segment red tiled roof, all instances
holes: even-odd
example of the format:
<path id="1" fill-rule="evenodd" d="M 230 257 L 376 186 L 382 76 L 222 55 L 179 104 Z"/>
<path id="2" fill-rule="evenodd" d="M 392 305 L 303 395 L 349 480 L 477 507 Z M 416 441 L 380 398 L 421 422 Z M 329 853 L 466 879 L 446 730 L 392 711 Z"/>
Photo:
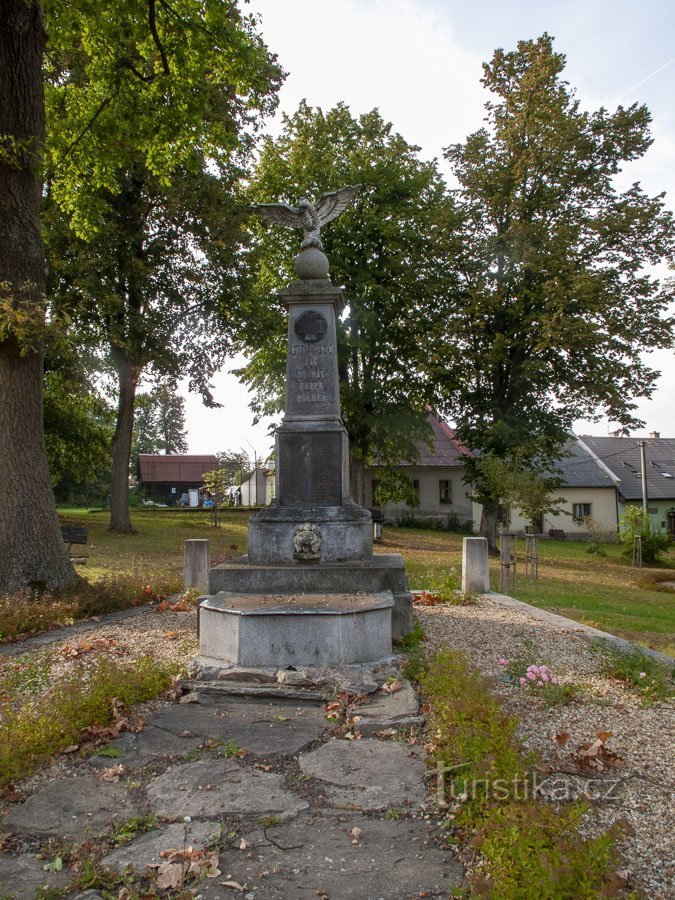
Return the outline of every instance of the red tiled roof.
<path id="1" fill-rule="evenodd" d="M 140 481 L 144 483 L 166 483 L 170 482 L 183 483 L 202 483 L 204 473 L 218 469 L 218 460 L 215 455 L 145 454 L 139 454 L 138 461 L 138 472 Z"/>

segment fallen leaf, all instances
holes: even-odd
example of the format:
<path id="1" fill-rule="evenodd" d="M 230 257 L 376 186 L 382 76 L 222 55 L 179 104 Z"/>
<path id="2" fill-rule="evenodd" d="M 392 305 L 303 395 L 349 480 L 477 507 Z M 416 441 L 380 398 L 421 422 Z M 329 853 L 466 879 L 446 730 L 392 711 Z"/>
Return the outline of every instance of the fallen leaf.
<path id="1" fill-rule="evenodd" d="M 218 883 L 223 886 L 224 886 L 236 891 L 243 892 L 245 889 L 241 884 L 235 881 L 224 881 Z"/>
<path id="2" fill-rule="evenodd" d="M 169 640 L 173 640 L 177 639 L 178 635 L 178 632 L 174 631 L 166 631 L 165 633 L 165 637 Z"/>
<path id="3" fill-rule="evenodd" d="M 613 733 L 610 731 L 598 731 L 596 734 L 597 738 L 604 743 L 611 738 Z"/>
<path id="4" fill-rule="evenodd" d="M 239 845 L 239 850 L 243 851 L 246 850 L 250 849 L 253 845 L 249 842 L 245 840 L 247 839 L 242 838 Z"/>
<path id="5" fill-rule="evenodd" d="M 569 742 L 570 736 L 570 732 L 561 732 L 554 735 L 554 740 L 559 746 L 563 746 Z"/>
<path id="6" fill-rule="evenodd" d="M 126 772 L 125 767 L 121 764 L 117 764 L 106 769 L 100 773 L 99 778 L 103 781 L 115 783 L 119 781 L 121 776 Z"/>
<path id="7" fill-rule="evenodd" d="M 177 863 L 166 862 L 161 864 L 158 869 L 157 887 L 161 889 L 171 889 L 179 887 L 183 882 L 187 867 L 183 862 Z"/>
<path id="8" fill-rule="evenodd" d="M 253 767 L 260 770 L 267 772 L 269 772 L 273 769 L 271 765 L 267 765 L 260 763 L 255 763 Z"/>
<path id="9" fill-rule="evenodd" d="M 362 829 L 358 828 L 359 827 L 355 827 L 351 829 L 350 834 L 353 840 L 352 839 L 352 843 L 357 844 L 362 833 Z"/>
<path id="10" fill-rule="evenodd" d="M 402 687 L 401 681 L 395 681 L 388 684 L 386 683 L 381 686 L 380 690 L 388 694 L 391 694 L 400 691 Z"/>

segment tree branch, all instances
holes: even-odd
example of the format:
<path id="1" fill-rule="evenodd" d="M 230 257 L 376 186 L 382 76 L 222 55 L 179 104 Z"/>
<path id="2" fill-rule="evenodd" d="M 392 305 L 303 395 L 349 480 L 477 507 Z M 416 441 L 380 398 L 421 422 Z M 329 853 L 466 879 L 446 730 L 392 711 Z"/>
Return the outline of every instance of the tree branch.
<path id="1" fill-rule="evenodd" d="M 170 75 L 171 73 L 166 53 L 158 33 L 156 25 L 156 5 L 155 0 L 148 0 L 148 7 L 149 15 L 148 20 L 151 33 L 156 46 L 159 52 L 162 63 L 164 74 Z"/>

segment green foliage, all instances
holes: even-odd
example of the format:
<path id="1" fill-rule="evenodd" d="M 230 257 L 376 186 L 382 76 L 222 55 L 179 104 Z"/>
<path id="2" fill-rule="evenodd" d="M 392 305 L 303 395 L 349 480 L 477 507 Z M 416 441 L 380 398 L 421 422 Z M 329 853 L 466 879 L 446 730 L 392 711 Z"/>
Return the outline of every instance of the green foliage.
<path id="1" fill-rule="evenodd" d="M 240 484 L 247 480 L 253 472 L 248 454 L 241 450 L 239 451 L 227 450 L 217 454 L 219 465 L 219 469 L 222 475 L 224 485 Z"/>
<path id="2" fill-rule="evenodd" d="M 156 815 L 151 814 L 140 816 L 134 816 L 122 823 L 113 822 L 113 840 L 116 846 L 120 846 L 130 843 L 138 834 L 148 832 L 154 830 L 158 824 L 158 819 Z"/>
<path id="3" fill-rule="evenodd" d="M 417 151 L 374 110 L 355 118 L 343 103 L 325 112 L 302 103 L 294 115 L 285 117 L 280 137 L 264 139 L 249 196 L 257 202 L 282 200 L 296 204 L 302 195 L 317 200 L 323 193 L 348 184 L 364 185 L 357 200 L 321 234 L 325 252 L 330 261 L 332 283 L 344 288 L 347 310 L 338 324 L 338 346 L 342 412 L 355 456 L 362 462 L 392 465 L 417 457 L 414 440 L 426 440 L 425 385 L 419 375 L 421 358 L 425 355 L 429 323 L 447 287 L 448 274 L 440 259 L 452 233 L 451 205 L 435 163 L 420 161 Z M 282 303 L 273 299 L 276 291 L 293 278 L 292 262 L 299 248 L 298 235 L 252 218 L 251 227 L 254 238 L 250 263 L 256 275 L 256 286 L 240 339 L 253 358 L 242 373 L 256 393 L 256 411 L 265 413 L 279 408 L 284 375 L 286 316 Z"/>
<path id="4" fill-rule="evenodd" d="M 28 775 L 51 755 L 77 742 L 82 729 L 93 724 L 107 724 L 113 713 L 114 703 L 129 705 L 157 697 L 169 686 L 173 671 L 145 656 L 131 665 L 124 665 L 106 658 L 98 659 L 93 667 L 78 670 L 43 693 L 34 705 L 27 704 L 19 710 L 4 709 L 0 718 L 0 784 Z"/>
<path id="5" fill-rule="evenodd" d="M 88 239 L 110 223 L 110 199 L 127 191 L 129 175 L 134 171 L 167 188 L 179 173 L 201 170 L 204 158 L 211 160 L 222 172 L 231 171 L 248 151 L 251 142 L 250 131 L 275 108 L 281 73 L 256 30 L 254 17 L 242 15 L 235 0 L 182 0 L 154 5 L 155 27 L 150 26 L 147 3 L 110 0 L 103 16 L 96 0 L 81 0 L 68 4 L 46 0 L 44 6 L 50 40 L 45 72 L 48 127 L 48 178 L 51 193 L 59 207 L 67 213 L 77 234 Z M 108 235 L 114 247 L 116 236 Z"/>
<path id="6" fill-rule="evenodd" d="M 642 563 L 652 563 L 656 562 L 669 545 L 669 539 L 667 534 L 651 529 L 649 521 L 649 517 L 642 507 L 635 505 L 628 505 L 620 518 L 620 529 L 621 537 L 624 547 L 624 555 L 630 558 L 633 556 L 634 538 L 638 534 L 641 538 Z"/>
<path id="7" fill-rule="evenodd" d="M 223 755 L 227 758 L 233 758 L 241 755 L 242 748 L 239 747 L 236 742 L 232 740 L 228 740 L 225 744 L 223 748 Z"/>
<path id="8" fill-rule="evenodd" d="M 592 649 L 600 656 L 603 673 L 617 679 L 642 695 L 645 704 L 668 699 L 674 695 L 673 677 L 675 672 L 669 670 L 665 664 L 644 652 L 639 646 L 633 644 L 630 650 L 623 650 L 605 640 L 593 642 Z"/>
<path id="9" fill-rule="evenodd" d="M 473 528 L 472 522 L 460 519 L 454 511 L 444 515 L 420 516 L 412 510 L 397 513 L 396 524 L 403 527 L 434 531 L 446 531 L 465 534 L 473 534 Z"/>
<path id="10" fill-rule="evenodd" d="M 524 758 L 516 739 L 517 720 L 503 712 L 478 672 L 471 670 L 461 652 L 445 650 L 431 660 L 420 682 L 430 703 L 429 720 L 435 744 L 433 752 L 435 759 L 449 767 L 448 774 L 453 776 L 453 796 L 460 798 L 452 822 L 482 855 L 484 863 L 471 878 L 468 893 L 473 896 L 513 900 L 546 898 L 550 900 L 573 900 L 600 896 L 616 865 L 614 850 L 616 832 L 611 830 L 593 839 L 583 839 L 580 826 L 585 809 L 581 803 L 561 808 L 533 799 L 532 759 Z"/>
<path id="11" fill-rule="evenodd" d="M 556 511 L 563 499 L 562 497 L 552 498 L 552 492 L 560 486 L 560 479 L 550 475 L 544 476 L 531 466 L 525 466 L 516 459 L 505 459 L 488 452 L 475 463 L 474 470 L 478 473 L 477 500 L 482 496 L 498 499 L 502 504 L 519 509 L 527 519 L 534 520 L 545 513 Z"/>
<path id="12" fill-rule="evenodd" d="M 649 396 L 658 373 L 646 367 L 642 351 L 670 345 L 673 322 L 664 315 L 675 288 L 644 272 L 647 266 L 672 260 L 675 246 L 675 223 L 661 196 L 648 197 L 636 183 L 619 193 L 614 177 L 626 162 L 640 158 L 650 145 L 649 114 L 644 106 L 586 112 L 562 75 L 566 58 L 553 50 L 551 37 L 545 34 L 536 40 L 520 41 L 513 53 L 499 49 L 484 67 L 483 85 L 490 92 L 485 127 L 444 151 L 459 185 L 455 198 L 462 221 L 463 238 L 454 261 L 460 280 L 459 290 L 447 293 L 441 324 L 429 355 L 429 376 L 439 389 L 439 406 L 456 420 L 458 435 L 472 449 L 540 471 L 557 457 L 575 419 L 602 414 L 627 426 L 639 424 L 633 414 L 635 396 Z M 469 462 L 470 477 L 487 496 L 479 464 Z"/>

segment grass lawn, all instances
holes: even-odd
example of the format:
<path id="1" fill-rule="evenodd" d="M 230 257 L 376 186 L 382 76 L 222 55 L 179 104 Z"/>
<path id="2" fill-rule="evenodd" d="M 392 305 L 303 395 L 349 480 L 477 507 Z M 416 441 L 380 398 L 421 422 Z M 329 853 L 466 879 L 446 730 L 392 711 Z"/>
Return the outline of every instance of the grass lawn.
<path id="1" fill-rule="evenodd" d="M 585 542 L 539 541 L 539 579 L 531 582 L 524 577 L 524 541 L 519 541 L 519 571 L 512 595 L 521 600 L 671 654 L 675 655 L 675 591 L 667 592 L 650 583 L 651 578 L 675 577 L 675 544 L 671 546 L 659 567 L 635 569 L 622 557 L 620 545 L 606 545 L 604 557 L 589 553 Z M 411 588 L 428 588 L 441 581 L 452 567 L 460 574 L 462 535 L 389 527 L 384 534 L 383 552 L 399 552 L 404 555 Z M 498 560 L 490 560 L 492 589 L 498 590 L 499 571 Z"/>
<path id="2" fill-rule="evenodd" d="M 675 654 L 675 592 L 655 589 L 649 578 L 662 578 L 671 572 L 675 582 L 675 544 L 671 546 L 661 566 L 636 570 L 621 555 L 621 546 L 606 545 L 606 556 L 590 555 L 584 542 L 541 541 L 539 547 L 539 579 L 535 583 L 524 578 L 524 541 L 519 541 L 519 570 L 514 597 L 669 653 Z M 99 510 L 64 509 L 60 511 L 62 523 L 85 525 L 89 529 L 88 562 L 78 571 L 91 581 L 117 574 L 136 576 L 151 583 L 153 578 L 179 576 L 182 569 L 183 542 L 190 538 L 210 538 L 212 561 L 217 562 L 246 552 L 248 511 L 226 512 L 219 530 L 211 527 L 209 511 L 146 509 L 132 510 L 131 517 L 136 533 L 128 535 L 113 534 L 107 531 L 109 513 Z M 460 572 L 462 535 L 416 529 L 385 527 L 383 543 L 377 546 L 378 552 L 399 552 L 404 556 L 411 588 L 430 587 L 444 579 L 452 568 Z M 498 588 L 498 560 L 490 560 L 493 590 Z"/>
<path id="3" fill-rule="evenodd" d="M 152 578 L 182 575 L 184 541 L 188 539 L 210 539 L 211 560 L 216 563 L 246 552 L 248 511 L 223 513 L 221 528 L 211 527 L 209 510 L 131 509 L 131 520 L 136 532 L 130 535 L 108 532 L 109 511 L 69 508 L 58 509 L 61 523 L 88 527 L 88 544 L 83 549 L 74 544 L 70 553 L 88 557 L 86 565 L 78 568 L 79 574 L 91 581 L 117 574 L 141 577 L 151 583 Z"/>

